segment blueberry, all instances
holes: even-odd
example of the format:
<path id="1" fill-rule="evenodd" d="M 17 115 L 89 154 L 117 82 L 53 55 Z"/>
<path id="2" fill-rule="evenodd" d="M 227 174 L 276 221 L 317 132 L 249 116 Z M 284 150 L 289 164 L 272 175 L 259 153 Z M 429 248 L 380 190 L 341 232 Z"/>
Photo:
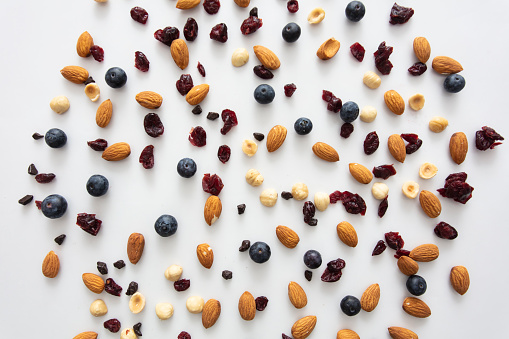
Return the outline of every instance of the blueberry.
<path id="1" fill-rule="evenodd" d="M 265 84 L 261 84 L 255 89 L 254 93 L 254 97 L 257 102 L 261 104 L 268 104 L 272 102 L 275 96 L 275 92 L 271 85 Z"/>
<path id="2" fill-rule="evenodd" d="M 351 21 L 356 22 L 360 21 L 364 16 L 365 14 L 365 7 L 363 3 L 359 1 L 351 1 L 347 6 L 345 10 L 346 17 Z"/>
<path id="3" fill-rule="evenodd" d="M 427 284 L 424 278 L 418 275 L 412 275 L 407 278 L 406 286 L 407 288 L 410 293 L 416 296 L 419 296 L 425 293 L 427 288 Z"/>
<path id="4" fill-rule="evenodd" d="M 45 135 L 45 141 L 48 146 L 52 148 L 58 148 L 62 147 L 66 144 L 67 140 L 67 136 L 66 136 L 65 132 L 57 128 L 53 128 L 49 130 L 48 130 Z"/>
<path id="5" fill-rule="evenodd" d="M 289 23 L 284 27 L 282 31 L 282 35 L 283 39 L 287 42 L 292 43 L 298 40 L 301 34 L 301 29 L 299 25 L 293 22 L 292 22 L 290 23 Z"/>
<path id="6" fill-rule="evenodd" d="M 359 115 L 359 109 L 358 105 L 354 102 L 349 101 L 344 103 L 343 104 L 340 110 L 340 115 L 341 119 L 345 122 L 350 123 L 356 120 Z"/>
<path id="7" fill-rule="evenodd" d="M 190 158 L 183 158 L 178 162 L 177 167 L 177 171 L 179 175 L 185 178 L 189 178 L 193 176 L 196 172 L 197 168 L 197 166 L 194 160 Z"/>
<path id="8" fill-rule="evenodd" d="M 351 316 L 357 315 L 360 311 L 361 309 L 361 305 L 359 299 L 353 296 L 349 295 L 347 295 L 341 300 L 340 305 L 341 310 L 346 314 L 346 315 Z"/>
<path id="9" fill-rule="evenodd" d="M 318 251 L 314 250 L 308 250 L 304 255 L 303 257 L 304 263 L 307 267 L 311 269 L 315 269 L 321 266 L 322 262 L 321 254 Z"/>
<path id="10" fill-rule="evenodd" d="M 176 233 L 178 226 L 177 220 L 172 216 L 170 215 L 164 214 L 159 217 L 154 224 L 155 230 L 159 235 L 163 237 L 167 237 L 172 235 Z"/>
<path id="11" fill-rule="evenodd" d="M 96 174 L 97 175 L 92 175 L 88 180 L 86 186 L 86 188 L 89 194 L 95 197 L 98 197 L 104 195 L 108 190 L 109 186 L 109 182 L 107 178 L 102 175 Z"/>
<path id="12" fill-rule="evenodd" d="M 252 260 L 257 263 L 263 263 L 269 260 L 271 253 L 270 247 L 264 242 L 259 241 L 254 243 L 253 243 L 249 249 L 249 255 Z"/>
<path id="13" fill-rule="evenodd" d="M 306 135 L 310 133 L 313 127 L 313 125 L 310 119 L 304 117 L 300 117 L 302 118 L 297 119 L 294 125 L 294 128 L 297 134 L 302 135 Z"/>
<path id="14" fill-rule="evenodd" d="M 68 205 L 66 199 L 62 196 L 57 194 L 53 194 L 48 196 L 42 201 L 41 208 L 42 213 L 47 217 L 51 219 L 61 218 L 65 213 Z"/>
<path id="15" fill-rule="evenodd" d="M 127 80 L 127 76 L 124 70 L 118 67 L 112 67 L 106 72 L 105 76 L 105 80 L 108 85 L 113 88 L 120 88 L 124 86 L 126 84 Z"/>
<path id="16" fill-rule="evenodd" d="M 461 91 L 465 86 L 466 83 L 464 77 L 458 74 L 449 74 L 444 81 L 444 88 L 447 92 L 452 93 L 457 93 Z"/>

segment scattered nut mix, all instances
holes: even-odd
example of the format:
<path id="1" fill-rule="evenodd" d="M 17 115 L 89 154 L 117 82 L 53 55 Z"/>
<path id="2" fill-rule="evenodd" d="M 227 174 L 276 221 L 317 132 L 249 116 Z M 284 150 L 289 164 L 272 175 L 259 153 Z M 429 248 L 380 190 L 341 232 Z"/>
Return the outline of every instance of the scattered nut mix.
<path id="1" fill-rule="evenodd" d="M 263 191 L 262 191 L 260 195 L 260 201 L 263 205 L 268 207 L 272 207 L 276 204 L 278 196 L 277 190 L 273 189 L 267 189 Z"/>
<path id="2" fill-rule="evenodd" d="M 409 99 L 409 104 L 410 108 L 416 111 L 417 111 L 421 110 L 424 106 L 425 100 L 423 95 L 419 93 L 412 95 Z"/>
<path id="3" fill-rule="evenodd" d="M 233 52 L 231 60 L 233 66 L 238 67 L 240 67 L 244 65 L 248 62 L 249 58 L 249 52 L 244 48 L 238 48 Z"/>
<path id="4" fill-rule="evenodd" d="M 203 309 L 205 303 L 202 297 L 198 296 L 190 296 L 186 301 L 186 307 L 189 312 L 194 314 L 201 313 Z"/>
<path id="5" fill-rule="evenodd" d="M 308 188 L 306 184 L 302 183 L 298 182 L 300 183 L 295 183 L 292 187 L 292 195 L 295 200 L 305 200 L 308 196 Z"/>
<path id="6" fill-rule="evenodd" d="M 374 183 L 371 190 L 373 195 L 375 199 L 379 200 L 383 200 L 384 199 L 388 196 L 389 188 L 385 183 L 375 182 L 377 183 Z"/>
<path id="7" fill-rule="evenodd" d="M 93 302 L 92 303 L 90 307 L 90 312 L 93 316 L 97 317 L 104 316 L 108 311 L 107 307 L 103 300 L 99 299 L 98 299 Z"/>
<path id="8" fill-rule="evenodd" d="M 402 187 L 402 191 L 405 196 L 411 199 L 415 199 L 417 196 L 419 192 L 419 184 L 413 181 L 408 181 L 404 183 Z"/>
<path id="9" fill-rule="evenodd" d="M 174 282 L 180 279 L 181 275 L 182 275 L 183 269 L 181 266 L 173 264 L 166 269 L 164 273 L 166 279 Z"/>
<path id="10" fill-rule="evenodd" d="M 361 121 L 368 123 L 373 122 L 377 116 L 377 111 L 375 107 L 371 106 L 364 106 L 361 111 L 360 114 L 359 118 L 360 116 Z"/>
<path id="11" fill-rule="evenodd" d="M 145 305 L 145 297 L 139 292 L 135 292 L 131 297 L 129 303 L 129 308 L 131 312 L 135 314 L 139 313 L 144 309 Z"/>
<path id="12" fill-rule="evenodd" d="M 251 157 L 256 154 L 258 147 L 258 146 L 253 140 L 245 139 L 242 144 L 242 151 L 247 155 L 250 157 Z"/>
<path id="13" fill-rule="evenodd" d="M 437 167 L 434 164 L 426 162 L 421 165 L 419 169 L 419 176 L 424 179 L 429 179 L 435 176 L 438 171 Z"/>
<path id="14" fill-rule="evenodd" d="M 158 303 L 157 305 L 156 303 L 155 311 L 158 318 L 162 320 L 166 320 L 172 317 L 174 310 L 172 304 L 168 303 Z"/>
<path id="15" fill-rule="evenodd" d="M 264 179 L 262 175 L 256 170 L 255 169 L 251 169 L 247 172 L 245 177 L 247 182 L 252 186 L 257 187 L 255 186 L 259 186 L 263 183 Z"/>
<path id="16" fill-rule="evenodd" d="M 314 198 L 314 204 L 316 208 L 317 209 L 322 212 L 326 210 L 330 203 L 330 198 L 328 194 L 324 192 L 316 192 Z"/>
<path id="17" fill-rule="evenodd" d="M 307 18 L 308 22 L 311 24 L 317 24 L 324 20 L 325 16 L 325 12 L 323 8 L 318 7 L 318 8 L 313 9 L 309 14 Z"/>
<path id="18" fill-rule="evenodd" d="M 448 120 L 442 117 L 436 116 L 429 121 L 429 128 L 432 132 L 439 133 L 443 131 L 448 125 Z"/>
<path id="19" fill-rule="evenodd" d="M 69 109 L 70 105 L 68 98 L 65 96 L 61 95 L 61 96 L 54 97 L 50 102 L 50 107 L 55 113 L 60 114 L 64 113 Z"/>

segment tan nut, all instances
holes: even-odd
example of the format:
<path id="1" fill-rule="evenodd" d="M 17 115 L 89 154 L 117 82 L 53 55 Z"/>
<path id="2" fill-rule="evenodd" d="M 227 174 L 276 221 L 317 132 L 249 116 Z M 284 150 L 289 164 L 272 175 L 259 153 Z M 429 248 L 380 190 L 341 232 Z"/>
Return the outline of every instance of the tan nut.
<path id="1" fill-rule="evenodd" d="M 264 206 L 269 207 L 273 207 L 276 203 L 278 198 L 278 194 L 276 190 L 274 189 L 267 189 L 263 191 L 262 191 L 260 195 L 260 201 Z"/>
<path id="2" fill-rule="evenodd" d="M 108 311 L 107 307 L 103 300 L 99 299 L 98 299 L 93 302 L 92 303 L 90 307 L 90 312 L 93 316 L 98 317 L 105 315 Z"/>
<path id="3" fill-rule="evenodd" d="M 316 192 L 314 198 L 314 203 L 317 210 L 322 211 L 322 212 L 326 210 L 330 203 L 330 195 L 324 192 Z"/>
<path id="4" fill-rule="evenodd" d="M 245 176 L 247 183 L 254 187 L 259 186 L 263 183 L 264 179 L 262 175 L 255 169 L 249 169 Z"/>
<path id="5" fill-rule="evenodd" d="M 372 194 L 376 200 L 382 200 L 384 199 L 388 196 L 389 188 L 385 183 L 377 182 L 373 184 L 372 189 Z"/>
<path id="6" fill-rule="evenodd" d="M 244 48 L 237 48 L 233 53 L 231 59 L 232 65 L 236 67 L 240 67 L 244 65 L 248 62 L 249 58 L 249 52 Z"/>
<path id="7" fill-rule="evenodd" d="M 442 117 L 436 116 L 435 115 L 429 122 L 429 128 L 432 132 L 439 133 L 445 130 L 445 129 L 448 125 L 448 120 Z"/>
<path id="8" fill-rule="evenodd" d="M 436 166 L 434 164 L 426 162 L 421 165 L 419 171 L 419 176 L 424 179 L 429 179 L 435 176 L 438 170 Z"/>
<path id="9" fill-rule="evenodd" d="M 182 275 L 183 269 L 181 266 L 174 264 L 173 264 L 166 269 L 164 273 L 166 279 L 174 282 L 180 279 L 181 275 Z"/>
<path id="10" fill-rule="evenodd" d="M 132 328 L 127 328 L 121 331 L 120 338 L 123 339 L 138 339 L 138 337 Z"/>
<path id="11" fill-rule="evenodd" d="M 158 318 L 162 320 L 166 320 L 172 317 L 173 313 L 174 313 L 174 309 L 171 303 L 163 303 L 165 302 L 156 304 L 155 311 Z"/>
<path id="12" fill-rule="evenodd" d="M 100 96 L 100 90 L 99 86 L 95 83 L 90 83 L 86 85 L 84 91 L 86 92 L 85 93 L 90 100 L 94 102 L 98 100 Z"/>
<path id="13" fill-rule="evenodd" d="M 204 305 L 204 299 L 199 296 L 190 296 L 186 301 L 186 307 L 190 313 L 196 314 L 202 312 Z"/>
<path id="14" fill-rule="evenodd" d="M 419 184 L 413 181 L 408 181 L 404 183 L 402 187 L 402 191 L 405 196 L 411 199 L 412 199 L 416 198 L 419 192 Z"/>
<path id="15" fill-rule="evenodd" d="M 139 313 L 144 309 L 145 305 L 145 297 L 139 292 L 135 292 L 131 297 L 129 303 L 129 309 L 130 309 L 132 313 L 137 314 Z"/>
<path id="16" fill-rule="evenodd" d="M 372 71 L 368 71 L 364 74 L 363 78 L 363 82 L 367 87 L 371 89 L 375 89 L 379 87 L 381 84 L 381 79 L 379 75 Z"/>
<path id="17" fill-rule="evenodd" d="M 294 199 L 297 200 L 303 200 L 307 198 L 309 193 L 307 185 L 299 182 L 300 183 L 295 183 L 292 187 L 292 194 Z"/>
<path id="18" fill-rule="evenodd" d="M 247 155 L 250 157 L 251 157 L 256 154 L 258 147 L 258 146 L 253 140 L 245 139 L 242 144 L 242 151 Z"/>
<path id="19" fill-rule="evenodd" d="M 64 113 L 69 109 L 70 105 L 68 98 L 66 96 L 60 95 L 62 96 L 57 96 L 53 98 L 50 102 L 50 107 L 55 113 L 60 114 Z"/>
<path id="20" fill-rule="evenodd" d="M 323 8 L 317 7 L 319 8 L 314 8 L 309 14 L 307 18 L 308 22 L 311 24 L 317 24 L 321 22 L 325 17 L 325 12 Z"/>
<path id="21" fill-rule="evenodd" d="M 409 104 L 410 108 L 416 111 L 417 111 L 421 110 L 424 106 L 425 102 L 425 99 L 423 95 L 419 93 L 412 95 L 409 99 Z"/>
<path id="22" fill-rule="evenodd" d="M 244 8 L 249 6 L 250 2 L 250 0 L 234 0 L 234 1 L 239 7 L 243 7 Z"/>
<path id="23" fill-rule="evenodd" d="M 360 113 L 360 117 L 361 121 L 369 123 L 375 120 L 375 119 L 377 115 L 377 111 L 375 107 L 371 106 L 364 106 L 361 111 Z"/>
<path id="24" fill-rule="evenodd" d="M 334 38 L 330 38 L 324 42 L 319 48 L 316 53 L 318 57 L 322 60 L 328 60 L 330 59 L 336 55 L 340 48 L 340 42 Z"/>

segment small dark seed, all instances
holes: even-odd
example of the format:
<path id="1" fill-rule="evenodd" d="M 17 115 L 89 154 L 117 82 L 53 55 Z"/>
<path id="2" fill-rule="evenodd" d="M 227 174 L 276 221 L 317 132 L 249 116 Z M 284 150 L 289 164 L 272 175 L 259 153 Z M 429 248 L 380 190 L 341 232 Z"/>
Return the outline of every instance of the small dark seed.
<path id="1" fill-rule="evenodd" d="M 132 281 L 129 285 L 127 291 L 126 290 L 126 295 L 132 295 L 137 292 L 138 288 L 138 283 L 137 283 L 134 281 Z"/>
<path id="2" fill-rule="evenodd" d="M 213 112 L 209 112 L 207 116 L 207 119 L 211 120 L 215 120 L 219 118 L 219 113 Z"/>
<path id="3" fill-rule="evenodd" d="M 232 279 L 232 272 L 228 270 L 224 270 L 223 269 L 222 274 L 223 279 L 227 280 Z"/>
<path id="4" fill-rule="evenodd" d="M 114 263 L 113 264 L 114 267 L 118 269 L 121 269 L 126 266 L 125 262 L 123 260 L 119 260 Z"/>
<path id="5" fill-rule="evenodd" d="M 84 83 L 85 86 L 91 83 L 95 83 L 95 81 L 92 77 L 88 77 L 88 78 Z"/>
<path id="6" fill-rule="evenodd" d="M 18 200 L 18 201 L 20 204 L 25 206 L 26 205 L 30 203 L 33 199 L 33 195 L 25 195 L 24 197 Z"/>
<path id="7" fill-rule="evenodd" d="M 30 166 L 28 168 L 28 174 L 33 175 L 37 175 L 38 173 L 38 171 L 34 164 L 30 164 Z"/>
<path id="8" fill-rule="evenodd" d="M 36 134 L 35 132 L 32 136 L 33 139 L 38 140 L 45 137 L 43 136 L 45 135 L 41 135 L 41 134 L 36 132 Z"/>
<path id="9" fill-rule="evenodd" d="M 288 200 L 292 198 L 293 198 L 293 194 L 290 192 L 284 191 L 281 193 L 281 197 L 286 200 Z"/>
<path id="10" fill-rule="evenodd" d="M 243 252 L 247 251 L 250 247 L 250 241 L 248 240 L 243 240 L 241 246 L 239 247 L 239 251 L 242 252 Z"/>
<path id="11" fill-rule="evenodd" d="M 139 322 L 134 325 L 133 324 L 133 329 L 136 335 L 138 336 L 142 336 L 141 329 L 142 324 L 143 323 Z"/>
<path id="12" fill-rule="evenodd" d="M 264 134 L 255 132 L 253 134 L 254 138 L 258 141 L 262 141 L 264 138 Z"/>
<path id="13" fill-rule="evenodd" d="M 107 274 L 108 274 L 108 270 L 107 265 L 105 262 L 102 262 L 98 261 L 97 264 L 97 268 L 100 273 L 104 275 Z"/>
<path id="14" fill-rule="evenodd" d="M 198 105 L 194 107 L 192 111 L 193 114 L 197 115 L 202 113 L 202 109 L 200 105 Z"/>
<path id="15" fill-rule="evenodd" d="M 237 206 L 238 212 L 239 215 L 244 213 L 246 208 L 246 205 L 244 204 L 240 204 Z"/>
<path id="16" fill-rule="evenodd" d="M 306 279 L 306 280 L 311 281 L 312 279 L 313 272 L 309 270 L 305 270 L 304 275 Z"/>
<path id="17" fill-rule="evenodd" d="M 63 241 L 65 240 L 66 236 L 65 234 L 62 234 L 58 236 L 53 240 L 59 245 L 62 245 Z"/>

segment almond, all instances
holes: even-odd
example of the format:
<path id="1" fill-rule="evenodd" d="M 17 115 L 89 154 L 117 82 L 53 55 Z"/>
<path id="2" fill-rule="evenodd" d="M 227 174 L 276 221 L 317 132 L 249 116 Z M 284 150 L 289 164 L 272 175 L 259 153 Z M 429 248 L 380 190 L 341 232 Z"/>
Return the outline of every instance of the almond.
<path id="1" fill-rule="evenodd" d="M 187 45 L 184 39 L 176 39 L 174 40 L 173 40 L 170 46 L 170 49 L 172 57 L 175 63 L 179 68 L 183 70 L 188 66 L 189 62 L 189 53 Z"/>
<path id="2" fill-rule="evenodd" d="M 144 250 L 145 242 L 144 236 L 140 233 L 133 233 L 129 236 L 127 246 L 127 253 L 129 260 L 132 264 L 137 264 L 139 260 L 140 260 Z"/>
<path id="3" fill-rule="evenodd" d="M 162 104 L 163 99 L 161 95 L 155 92 L 151 91 L 144 91 L 139 93 L 138 93 L 135 98 L 138 103 L 143 107 L 150 109 L 155 109 L 159 108 Z"/>
<path id="4" fill-rule="evenodd" d="M 201 1 L 202 0 L 178 0 L 176 4 L 176 8 L 178 9 L 185 10 L 193 8 L 199 5 Z"/>
<path id="5" fill-rule="evenodd" d="M 439 250 L 437 246 L 433 244 L 424 244 L 414 248 L 409 254 L 410 258 L 418 262 L 429 262 L 434 260 L 438 258 L 439 256 Z"/>
<path id="6" fill-rule="evenodd" d="M 417 262 L 408 256 L 402 256 L 398 259 L 397 263 L 398 267 L 402 273 L 408 276 L 409 276 L 413 275 L 417 273 L 419 269 L 419 266 Z"/>
<path id="7" fill-rule="evenodd" d="M 354 228 L 349 222 L 345 221 L 338 223 L 336 230 L 339 238 L 345 245 L 346 245 L 350 247 L 356 247 L 358 242 L 358 239 L 357 234 Z"/>
<path id="8" fill-rule="evenodd" d="M 267 136 L 266 145 L 268 152 L 273 152 L 277 150 L 284 142 L 287 134 L 287 129 L 283 126 L 279 125 L 275 125 L 269 132 Z"/>
<path id="9" fill-rule="evenodd" d="M 448 74 L 457 73 L 463 70 L 463 68 L 460 63 L 453 59 L 449 57 L 443 56 L 438 56 L 433 59 L 432 63 L 432 67 L 437 73 L 442 74 Z"/>
<path id="10" fill-rule="evenodd" d="M 104 289 L 105 283 L 103 279 L 99 276 L 95 274 L 91 273 L 85 273 L 82 275 L 82 279 L 86 287 L 91 291 L 97 294 L 100 294 Z"/>
<path id="11" fill-rule="evenodd" d="M 365 290 L 361 298 L 361 307 L 364 311 L 369 312 L 373 311 L 377 306 L 380 298 L 380 288 L 378 284 L 372 284 Z"/>
<path id="12" fill-rule="evenodd" d="M 220 217 L 222 209 L 222 205 L 221 201 L 217 196 L 213 195 L 211 195 L 206 201 L 204 209 L 204 216 L 206 223 L 210 226 Z"/>
<path id="13" fill-rule="evenodd" d="M 209 299 L 204 305 L 202 312 L 202 323 L 205 328 L 209 328 L 213 326 L 215 324 L 219 317 L 221 312 L 221 305 L 219 301 L 214 299 Z"/>
<path id="14" fill-rule="evenodd" d="M 413 42 L 413 46 L 414 52 L 419 61 L 423 63 L 426 63 L 430 57 L 431 49 L 430 45 L 427 39 L 423 37 L 416 37 Z"/>
<path id="15" fill-rule="evenodd" d="M 280 65 L 280 61 L 276 55 L 276 54 L 264 46 L 257 45 L 253 47 L 254 52 L 256 56 L 262 64 L 262 65 L 271 70 L 279 69 Z"/>
<path id="16" fill-rule="evenodd" d="M 256 304 L 255 300 L 253 296 L 250 292 L 246 291 L 241 295 L 240 299 L 239 297 L 238 307 L 240 315 L 244 320 L 248 321 L 253 320 L 256 314 Z"/>
<path id="17" fill-rule="evenodd" d="M 98 336 L 99 335 L 95 332 L 89 331 L 85 332 L 83 332 L 75 336 L 73 339 L 96 339 Z"/>
<path id="18" fill-rule="evenodd" d="M 87 57 L 91 55 L 90 49 L 94 44 L 92 36 L 86 31 L 79 36 L 76 47 L 78 55 L 81 57 Z"/>
<path id="19" fill-rule="evenodd" d="M 340 46 L 340 42 L 333 38 L 329 38 L 331 39 L 326 40 L 319 48 L 316 54 L 322 60 L 328 60 L 335 56 L 336 54 L 339 50 Z"/>
<path id="20" fill-rule="evenodd" d="M 468 141 L 466 135 L 462 132 L 458 132 L 451 135 L 449 146 L 450 154 L 454 162 L 459 165 L 465 160 L 468 150 Z"/>
<path id="21" fill-rule="evenodd" d="M 316 142 L 312 147 L 314 154 L 323 160 L 330 162 L 335 162 L 339 161 L 339 156 L 336 150 L 331 146 L 323 142 Z"/>
<path id="22" fill-rule="evenodd" d="M 289 283 L 288 288 L 288 296 L 291 303 L 292 303 L 295 308 L 299 309 L 305 307 L 307 304 L 307 297 L 305 292 L 301 286 L 297 283 L 293 281 Z"/>
<path id="23" fill-rule="evenodd" d="M 244 8 L 249 6 L 250 2 L 250 0 L 234 0 L 234 1 L 239 7 L 243 7 Z"/>
<path id="24" fill-rule="evenodd" d="M 58 256 L 56 255 L 54 251 L 50 251 L 46 256 L 43 261 L 42 266 L 42 272 L 45 277 L 51 278 L 55 278 L 58 274 L 60 265 Z"/>
<path id="25" fill-rule="evenodd" d="M 468 291 L 470 283 L 469 274 L 465 266 L 456 266 L 451 269 L 450 276 L 450 280 L 451 284 L 455 291 L 461 295 L 463 295 Z"/>
<path id="26" fill-rule="evenodd" d="M 299 242 L 300 240 L 298 234 L 294 231 L 288 227 L 280 225 L 276 227 L 276 235 L 279 240 L 285 247 L 290 248 L 295 248 Z"/>
<path id="27" fill-rule="evenodd" d="M 351 174 L 359 183 L 366 184 L 370 183 L 372 181 L 373 175 L 369 169 L 362 165 L 357 163 L 350 163 L 349 166 L 349 170 Z"/>
<path id="28" fill-rule="evenodd" d="M 430 218 L 434 218 L 438 217 L 441 213 L 441 204 L 439 198 L 435 194 L 431 192 L 426 190 L 422 190 L 419 194 L 419 201 L 422 209 Z"/>
<path id="29" fill-rule="evenodd" d="M 354 331 L 349 329 L 343 329 L 339 331 L 338 330 L 336 339 L 360 339 L 359 335 Z"/>
<path id="30" fill-rule="evenodd" d="M 86 69 L 79 66 L 66 66 L 60 71 L 62 76 L 67 80 L 74 83 L 79 84 L 83 84 L 89 77 L 89 73 Z"/>
<path id="31" fill-rule="evenodd" d="M 406 148 L 405 143 L 399 134 L 392 134 L 388 139 L 388 147 L 391 154 L 394 158 L 396 160 L 402 163 L 404 163 L 406 156 Z"/>
<path id="32" fill-rule="evenodd" d="M 396 339 L 418 339 L 418 338 L 417 334 L 412 331 L 405 328 L 399 327 L 394 327 L 394 326 L 388 328 L 389 333 L 391 337 L 391 338 Z"/>
<path id="33" fill-rule="evenodd" d="M 131 152 L 129 144 L 124 142 L 120 142 L 112 145 L 111 145 L 104 150 L 102 154 L 102 158 L 108 161 L 118 161 L 122 160 L 126 158 L 130 155 Z"/>
<path id="34" fill-rule="evenodd" d="M 112 108 L 113 110 L 112 104 L 110 99 L 108 99 L 101 103 L 96 112 L 96 124 L 100 127 L 104 128 L 108 125 L 112 117 Z"/>
<path id="35" fill-rule="evenodd" d="M 426 318 L 430 316 L 431 315 L 431 311 L 427 304 L 423 301 L 420 299 L 413 297 L 407 297 L 404 301 L 402 306 L 405 312 L 415 317 L 420 318 Z"/>
<path id="36" fill-rule="evenodd" d="M 191 89 L 187 94 L 186 97 L 186 101 L 191 105 L 196 105 L 200 103 L 204 100 L 207 95 L 209 91 L 209 85 L 207 84 L 201 84 L 193 87 Z"/>
<path id="37" fill-rule="evenodd" d="M 205 243 L 203 243 L 198 245 L 196 251 L 198 259 L 202 266 L 208 269 L 210 269 L 213 263 L 214 257 L 213 251 L 209 244 Z"/>
<path id="38" fill-rule="evenodd" d="M 294 339 L 304 339 L 308 337 L 310 335 L 314 328 L 316 324 L 317 319 L 316 316 L 306 316 L 296 321 L 293 325 L 291 329 L 291 332 Z"/>
<path id="39" fill-rule="evenodd" d="M 404 113 L 405 109 L 405 102 L 399 93 L 394 90 L 390 90 L 384 93 L 384 100 L 386 105 L 394 114 L 401 115 Z"/>

